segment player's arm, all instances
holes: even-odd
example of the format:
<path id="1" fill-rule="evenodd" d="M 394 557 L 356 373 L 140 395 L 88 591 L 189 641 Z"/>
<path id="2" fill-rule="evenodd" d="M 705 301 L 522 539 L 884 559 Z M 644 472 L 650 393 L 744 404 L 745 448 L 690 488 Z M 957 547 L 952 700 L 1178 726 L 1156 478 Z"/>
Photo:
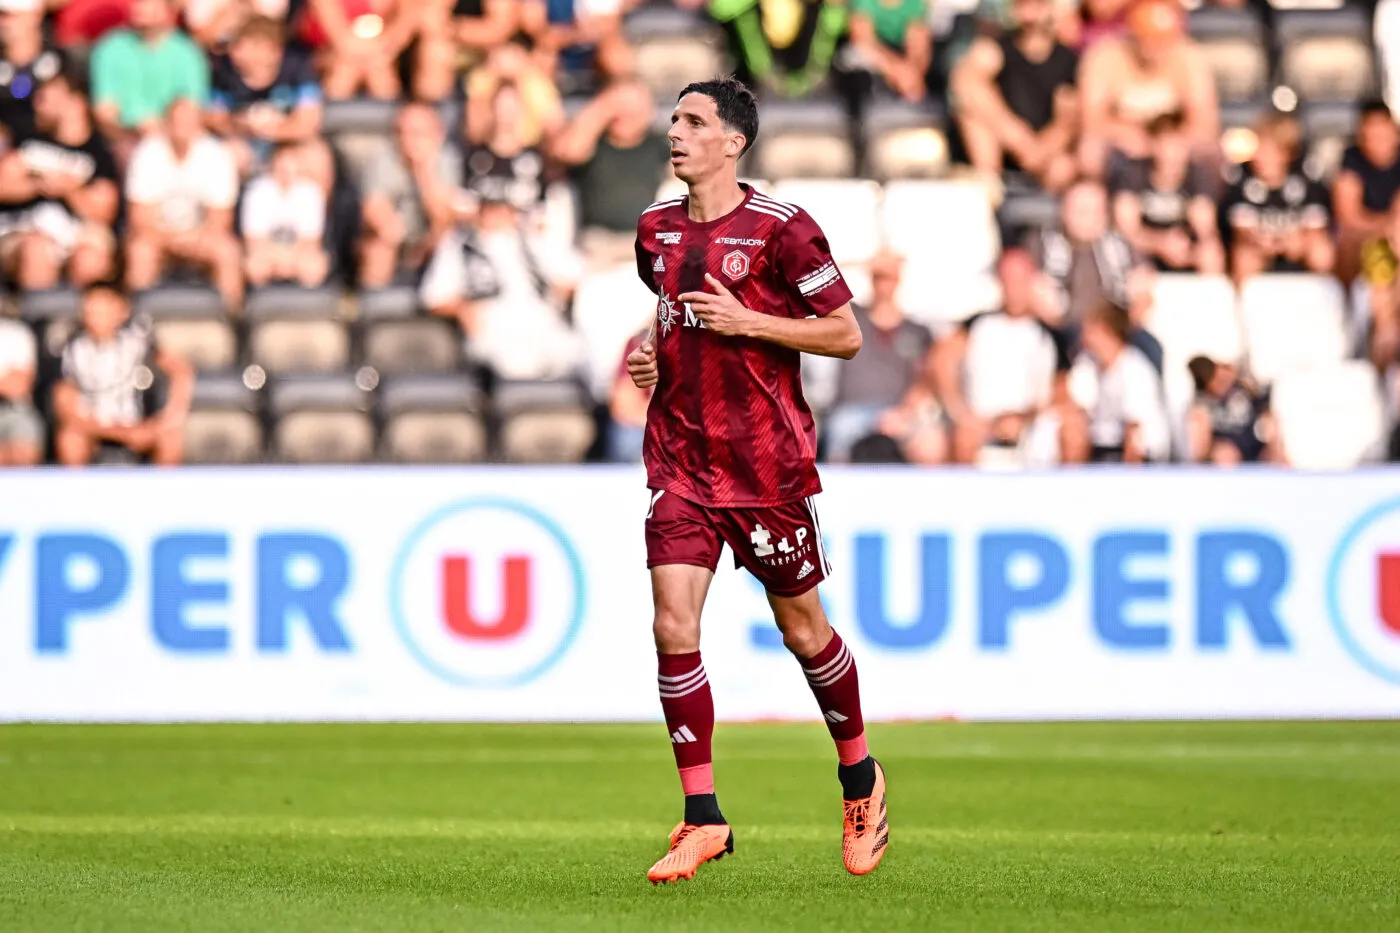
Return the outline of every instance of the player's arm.
<path id="1" fill-rule="evenodd" d="M 824 316 L 794 319 L 763 314 L 744 307 L 716 277 L 707 272 L 704 279 L 713 291 L 689 292 L 678 296 L 712 332 L 727 336 L 738 336 L 764 340 L 801 352 L 850 360 L 862 346 L 862 336 L 849 303 L 844 304 Z"/>

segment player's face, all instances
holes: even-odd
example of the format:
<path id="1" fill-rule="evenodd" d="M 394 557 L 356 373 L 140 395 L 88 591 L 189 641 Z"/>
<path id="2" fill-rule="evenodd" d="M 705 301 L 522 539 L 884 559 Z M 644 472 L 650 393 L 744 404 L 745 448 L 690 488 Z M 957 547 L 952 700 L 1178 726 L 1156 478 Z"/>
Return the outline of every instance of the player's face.
<path id="1" fill-rule="evenodd" d="M 672 124 L 668 135 L 671 145 L 671 164 L 677 178 L 690 184 L 711 176 L 722 169 L 727 161 L 735 160 L 743 149 L 744 141 L 743 136 L 726 128 L 718 115 L 715 101 L 707 95 L 692 93 L 681 98 L 672 114 Z"/>

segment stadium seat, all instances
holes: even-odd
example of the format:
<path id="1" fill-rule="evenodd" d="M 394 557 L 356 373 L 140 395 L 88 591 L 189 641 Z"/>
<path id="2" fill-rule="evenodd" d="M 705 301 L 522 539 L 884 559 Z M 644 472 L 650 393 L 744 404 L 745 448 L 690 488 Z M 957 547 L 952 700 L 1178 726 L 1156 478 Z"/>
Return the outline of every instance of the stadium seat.
<path id="1" fill-rule="evenodd" d="M 932 110 L 930 105 L 911 105 L 901 101 L 882 100 L 872 105 L 865 116 L 867 172 L 879 180 L 902 178 L 929 178 L 941 176 L 947 169 L 949 158 L 947 139 L 941 127 L 941 114 Z"/>
<path id="2" fill-rule="evenodd" d="M 867 263 L 880 246 L 879 212 L 881 193 L 880 186 L 874 181 L 854 179 L 840 180 L 794 180 L 778 181 L 773 190 L 773 197 L 781 201 L 800 206 L 810 214 L 826 234 L 833 257 L 839 264 Z"/>
<path id="3" fill-rule="evenodd" d="M 409 317 L 418 312 L 420 308 L 417 290 L 410 285 L 395 284 L 385 288 L 369 289 L 361 289 L 356 295 L 356 306 L 360 320 Z"/>
<path id="4" fill-rule="evenodd" d="M 930 181 L 900 180 L 886 185 L 882 214 L 885 237 L 890 246 L 913 261 L 945 269 L 973 272 L 991 269 L 1000 246 L 991 202 L 985 185 L 974 181 Z"/>
<path id="5" fill-rule="evenodd" d="M 526 462 L 573 463 L 581 460 L 593 442 L 596 432 L 596 424 L 582 386 L 571 380 L 546 381 L 504 380 L 496 385 L 494 393 L 495 408 L 501 423 L 500 446 L 503 457 L 510 462 Z"/>
<path id="6" fill-rule="evenodd" d="M 1213 6 L 1203 6 L 1191 11 L 1189 18 L 1189 31 L 1213 72 L 1219 97 L 1224 100 L 1253 100 L 1266 93 L 1269 75 L 1268 53 L 1264 41 L 1264 25 L 1259 13 L 1251 7 L 1232 8 Z"/>
<path id="7" fill-rule="evenodd" d="M 379 386 L 378 409 L 383 428 L 380 446 L 381 458 L 392 462 L 424 463 L 478 462 L 487 455 L 487 433 L 481 412 L 482 400 L 480 389 L 471 378 L 463 374 L 441 374 L 428 376 L 406 376 L 387 380 Z"/>
<path id="8" fill-rule="evenodd" d="M 1273 387 L 1272 405 L 1286 457 L 1293 467 L 1309 470 L 1344 470 L 1377 458 L 1384 442 L 1384 413 L 1376 372 L 1368 362 L 1349 361 L 1280 376 Z"/>
<path id="9" fill-rule="evenodd" d="M 271 374 L 295 372 L 304 373 L 337 371 L 348 365 L 350 357 L 350 333 L 340 319 L 340 297 L 333 288 L 307 289 L 291 286 L 272 286 L 250 293 L 245 306 L 245 317 L 249 324 L 248 353 L 250 361 L 262 366 Z"/>
<path id="10" fill-rule="evenodd" d="M 1252 375 L 1264 385 L 1287 373 L 1335 364 L 1346 356 L 1345 299 L 1341 286 L 1330 276 L 1280 273 L 1258 276 L 1246 282 L 1241 293 L 1241 309 Z"/>
<path id="11" fill-rule="evenodd" d="M 261 459 L 263 448 L 263 433 L 257 410 L 258 395 L 236 374 L 201 374 L 196 379 L 190 412 L 185 429 L 185 458 L 187 463 L 204 464 L 254 463 Z"/>
<path id="12" fill-rule="evenodd" d="M 177 317 L 159 317 L 154 320 L 154 331 L 157 343 L 163 349 L 171 351 L 185 358 L 198 371 L 216 371 L 228 369 L 236 364 L 238 356 L 238 336 L 226 315 L 220 314 L 206 317 L 183 316 Z"/>
<path id="13" fill-rule="evenodd" d="M 1371 27 L 1369 11 L 1362 7 L 1349 5 L 1335 10 L 1296 10 L 1277 13 L 1274 26 L 1279 58 L 1279 82 L 1293 89 L 1301 99 L 1311 101 L 1347 101 L 1374 95 L 1377 89 L 1376 70 L 1371 45 Z"/>
<path id="14" fill-rule="evenodd" d="M 378 100 L 367 98 L 356 98 L 345 100 L 330 100 L 325 102 L 321 130 L 324 135 L 359 134 L 385 136 L 392 135 L 400 104 L 394 101 Z"/>
<path id="15" fill-rule="evenodd" d="M 366 320 L 362 325 L 362 361 L 382 374 L 448 372 L 458 368 L 462 338 L 450 321 L 421 314 L 401 319 Z"/>
<path id="16" fill-rule="evenodd" d="M 132 300 L 132 313 L 145 314 L 155 319 L 166 317 L 201 317 L 228 313 L 219 295 L 212 287 L 201 285 L 184 285 L 163 283 L 154 288 L 137 293 Z"/>
<path id="17" fill-rule="evenodd" d="M 584 342 L 589 389 L 594 399 L 604 402 L 610 397 L 614 378 L 619 368 L 626 345 L 630 338 L 654 319 L 657 299 L 639 280 L 634 266 L 629 264 L 590 274 L 582 279 L 575 292 L 573 308 L 574 323 Z"/>
<path id="18" fill-rule="evenodd" d="M 1157 275 L 1153 306 L 1144 324 L 1162 345 L 1165 358 L 1184 365 L 1191 357 L 1204 354 L 1220 362 L 1238 363 L 1242 359 L 1244 350 L 1234 286 L 1226 276 L 1209 276 L 1177 273 Z"/>
<path id="19" fill-rule="evenodd" d="M 77 290 L 69 287 L 61 287 L 56 289 L 25 291 L 20 293 L 19 304 L 19 314 L 22 319 L 31 323 L 39 323 L 59 319 L 74 319 L 79 316 L 81 307 L 81 296 Z"/>
<path id="20" fill-rule="evenodd" d="M 370 415 L 370 395 L 356 384 L 354 376 L 345 373 L 284 377 L 273 382 L 269 388 L 268 404 L 274 423 L 272 437 L 272 453 L 279 461 L 291 463 L 353 463 L 370 459 L 374 449 L 374 428 Z"/>
<path id="21" fill-rule="evenodd" d="M 1057 223 L 1060 213 L 1059 200 L 1053 195 L 1040 191 L 1024 191 L 1008 186 L 1005 196 L 996 213 L 998 228 L 1004 242 L 1020 242 L 1028 233 Z"/>
<path id="22" fill-rule="evenodd" d="M 953 273 L 944 268 L 930 267 L 921 261 L 908 261 L 905 265 L 896 298 L 909 318 L 930 327 L 937 334 L 977 313 L 994 310 L 1001 305 L 1000 284 L 991 271 Z"/>
<path id="23" fill-rule="evenodd" d="M 647 7 L 635 11 L 625 19 L 625 32 L 635 52 L 635 65 L 638 78 L 669 104 L 682 87 L 693 81 L 703 80 L 728 72 L 730 68 L 722 49 L 721 38 L 710 22 L 696 13 L 668 7 Z"/>
<path id="24" fill-rule="evenodd" d="M 844 108 L 837 101 L 812 97 L 801 101 L 767 101 L 764 106 L 760 139 L 755 148 L 752 172 L 770 178 L 849 178 L 855 175 L 855 154 L 850 142 L 849 119 Z"/>

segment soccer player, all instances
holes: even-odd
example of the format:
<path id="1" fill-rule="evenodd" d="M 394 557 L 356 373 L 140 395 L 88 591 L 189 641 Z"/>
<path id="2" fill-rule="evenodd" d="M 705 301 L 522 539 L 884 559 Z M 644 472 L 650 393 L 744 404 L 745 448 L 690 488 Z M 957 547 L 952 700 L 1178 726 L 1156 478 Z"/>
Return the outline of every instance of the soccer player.
<path id="1" fill-rule="evenodd" d="M 627 357 L 628 371 L 639 388 L 656 387 L 648 411 L 644 453 L 651 499 L 644 530 L 652 584 L 660 698 L 685 798 L 683 818 L 670 836 L 670 851 L 647 872 L 653 884 L 693 877 L 699 865 L 733 851 L 734 837 L 717 803 L 712 772 L 713 702 L 699 648 L 702 607 L 724 544 L 764 586 L 785 645 L 798 658 L 836 745 L 844 804 L 843 860 L 850 873 L 865 874 L 877 867 L 888 841 L 884 772 L 867 750 L 854 659 L 825 617 L 816 587 L 829 573 L 813 499 L 821 487 L 815 467 L 815 423 L 801 391 L 800 355 L 806 353 L 851 359 L 863 340 L 849 303 L 852 297 L 818 225 L 799 207 L 774 200 L 737 181 L 736 163 L 757 137 L 756 99 L 738 80 L 728 79 L 692 83 L 678 97 L 669 134 L 673 170 L 688 186 L 688 195 L 650 205 L 640 217 L 635 249 L 639 276 L 659 298 L 651 339 Z"/>

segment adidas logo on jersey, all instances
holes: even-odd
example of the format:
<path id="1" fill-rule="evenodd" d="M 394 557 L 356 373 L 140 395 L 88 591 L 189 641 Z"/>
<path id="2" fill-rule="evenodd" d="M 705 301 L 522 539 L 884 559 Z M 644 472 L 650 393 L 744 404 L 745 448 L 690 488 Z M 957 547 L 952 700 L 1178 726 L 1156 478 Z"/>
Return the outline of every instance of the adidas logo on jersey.
<path id="1" fill-rule="evenodd" d="M 814 565 L 809 561 L 804 561 L 804 562 L 797 575 L 797 580 L 801 580 L 815 570 Z"/>
<path id="2" fill-rule="evenodd" d="M 656 272 L 665 272 L 665 266 L 663 258 L 659 253 L 655 258 L 652 268 Z"/>
<path id="3" fill-rule="evenodd" d="M 828 723 L 837 724 L 847 721 L 849 718 L 834 710 L 824 712 L 824 718 Z"/>
<path id="4" fill-rule="evenodd" d="M 673 744 L 686 744 L 698 741 L 696 737 L 686 725 L 682 725 L 680 728 L 671 734 L 671 740 Z"/>

